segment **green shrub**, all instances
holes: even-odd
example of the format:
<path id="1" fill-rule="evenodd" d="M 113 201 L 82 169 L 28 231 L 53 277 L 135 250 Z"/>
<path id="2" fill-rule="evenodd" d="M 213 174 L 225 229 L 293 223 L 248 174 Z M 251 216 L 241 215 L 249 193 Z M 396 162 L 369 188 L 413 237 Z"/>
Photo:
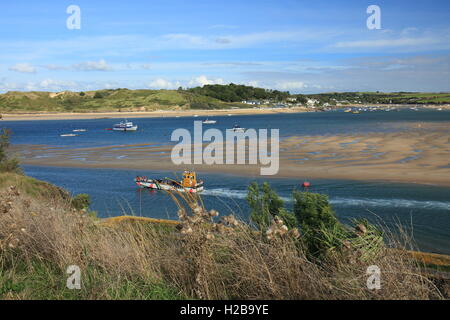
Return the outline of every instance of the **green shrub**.
<path id="1" fill-rule="evenodd" d="M 263 183 L 261 187 L 255 181 L 248 187 L 247 201 L 251 209 L 250 216 L 252 222 L 255 223 L 259 230 L 264 231 L 271 225 L 272 219 L 276 216 L 283 220 L 283 221 L 289 229 L 297 227 L 297 219 L 293 214 L 284 208 L 284 202 L 270 186 L 267 182 Z"/>
<path id="2" fill-rule="evenodd" d="M 78 210 L 88 209 L 88 208 L 91 203 L 90 196 L 87 194 L 77 194 L 71 201 L 71 203 L 74 208 Z"/>
<path id="3" fill-rule="evenodd" d="M 7 156 L 6 150 L 9 146 L 10 144 L 9 142 L 10 130 L 3 128 L 1 133 L 0 136 L 0 172 L 12 172 L 21 174 L 23 172 L 22 171 L 19 165 L 19 161 L 16 157 L 11 158 Z"/>

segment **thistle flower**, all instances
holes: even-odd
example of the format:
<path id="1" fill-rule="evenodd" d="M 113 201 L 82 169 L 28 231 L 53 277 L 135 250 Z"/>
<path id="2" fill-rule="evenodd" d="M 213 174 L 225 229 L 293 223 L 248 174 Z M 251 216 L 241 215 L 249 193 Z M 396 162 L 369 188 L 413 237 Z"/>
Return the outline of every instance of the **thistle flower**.
<path id="1" fill-rule="evenodd" d="M 215 217 L 219 216 L 219 215 L 218 211 L 217 211 L 213 209 L 209 211 L 209 216 L 211 217 Z"/>
<path id="2" fill-rule="evenodd" d="M 183 234 L 189 234 L 193 232 L 192 228 L 189 226 L 183 226 L 182 230 L 180 232 Z"/>
<path id="3" fill-rule="evenodd" d="M 355 229 L 355 231 L 358 236 L 362 236 L 363 235 L 367 232 L 367 228 L 362 224 L 358 224 Z"/>

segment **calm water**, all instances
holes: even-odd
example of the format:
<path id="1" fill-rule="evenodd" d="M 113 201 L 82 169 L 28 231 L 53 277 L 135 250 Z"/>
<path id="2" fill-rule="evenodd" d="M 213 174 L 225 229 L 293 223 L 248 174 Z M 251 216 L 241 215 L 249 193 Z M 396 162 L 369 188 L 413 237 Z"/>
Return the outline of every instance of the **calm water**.
<path id="1" fill-rule="evenodd" d="M 184 128 L 193 131 L 193 120 L 202 120 L 202 117 L 185 117 L 175 118 L 166 118 L 129 119 L 139 125 L 139 131 L 123 133 L 104 130 L 111 127 L 119 120 L 113 119 L 79 120 L 17 121 L 12 122 L 4 121 L 0 122 L 1 127 L 7 127 L 13 129 L 12 144 L 41 144 L 74 148 L 147 143 L 168 145 L 170 141 L 171 133 L 178 128 Z M 210 117 L 218 122 L 213 125 L 204 125 L 204 129 L 213 127 L 223 131 L 237 124 L 245 128 L 275 128 L 280 129 L 280 138 L 296 135 L 307 135 L 344 134 L 378 132 L 392 132 L 408 130 L 415 123 L 450 121 L 450 111 L 406 111 L 382 111 L 366 112 L 358 114 L 352 114 L 341 112 L 329 112 L 307 113 L 262 115 L 250 115 Z M 59 137 L 63 134 L 72 133 L 72 129 L 87 129 L 87 132 L 81 132 L 75 137 Z"/>
<path id="2" fill-rule="evenodd" d="M 414 236 L 420 250 L 450 254 L 450 188 L 431 186 L 374 182 L 360 182 L 340 180 L 313 180 L 313 191 L 327 193 L 339 217 L 345 222 L 352 218 L 361 217 L 391 225 L 398 222 L 406 226 L 412 226 Z M 65 188 L 73 193 L 89 193 L 93 201 L 92 208 L 102 217 L 113 216 L 126 213 L 159 218 L 175 218 L 176 208 L 171 199 L 164 193 L 136 189 L 132 180 L 137 175 L 174 177 L 171 172 L 134 171 L 130 170 L 56 168 L 47 167 L 23 166 L 27 174 Z M 73 148 L 136 144 L 168 144 L 173 130 L 179 128 L 193 129 L 193 120 L 201 120 L 201 117 L 130 119 L 139 125 L 139 131 L 123 133 L 106 131 L 119 121 L 115 119 L 83 120 L 0 122 L 1 127 L 7 127 L 13 130 L 12 144 L 37 144 Z M 387 112 L 381 111 L 351 114 L 341 112 L 209 117 L 218 121 L 217 125 L 207 126 L 224 130 L 237 124 L 247 128 L 279 128 L 281 138 L 296 135 L 315 135 L 405 131 L 419 123 L 450 121 L 450 111 L 412 111 Z M 256 178 L 214 174 L 201 174 L 207 185 L 203 197 L 207 207 L 218 209 L 222 215 L 232 212 L 246 218 L 249 211 L 245 202 L 246 188 Z M 264 176 L 285 200 L 288 206 L 292 205 L 290 198 L 292 191 L 301 181 L 290 179 L 270 179 Z M 60 135 L 80 128 L 89 130 L 76 137 L 60 137 Z"/>

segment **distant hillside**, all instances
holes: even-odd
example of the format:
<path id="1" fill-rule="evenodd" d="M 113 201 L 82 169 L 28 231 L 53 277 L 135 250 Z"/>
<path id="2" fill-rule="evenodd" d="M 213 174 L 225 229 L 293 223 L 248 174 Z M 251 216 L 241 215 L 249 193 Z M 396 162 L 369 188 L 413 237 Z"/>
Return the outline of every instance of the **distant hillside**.
<path id="1" fill-rule="evenodd" d="M 241 104 L 228 103 L 217 99 L 188 91 L 180 90 L 140 90 L 118 89 L 113 89 L 109 90 L 104 90 L 80 92 L 74 92 L 66 91 L 57 93 L 47 92 L 10 92 L 0 95 L 0 112 L 40 112 L 44 111 L 57 112 L 124 111 L 148 111 L 160 109 L 216 109 L 234 107 L 241 107 Z"/>
<path id="2" fill-rule="evenodd" d="M 321 103 L 346 103 L 355 104 L 360 103 L 371 104 L 369 103 L 378 104 L 450 104 L 450 93 L 428 93 L 406 92 L 395 92 L 391 93 L 375 92 L 331 92 L 333 93 L 312 94 L 307 96 L 311 98 L 320 100 Z"/>
<path id="3" fill-rule="evenodd" d="M 392 93 L 370 92 L 339 92 L 304 95 L 234 84 L 226 85 L 208 85 L 185 90 L 181 89 L 175 90 L 145 90 L 111 89 L 81 92 L 66 91 L 57 93 L 49 92 L 20 92 L 16 91 L 0 94 L 0 112 L 95 112 L 118 111 L 143 111 L 189 109 L 217 109 L 238 107 L 247 107 L 249 106 L 240 102 L 244 100 L 266 101 L 274 104 L 288 101 L 295 104 L 299 103 L 303 105 L 310 99 L 318 100 L 317 105 L 327 104 L 331 105 L 360 104 L 450 104 L 450 93 L 416 93 L 404 92 Z"/>
<path id="4" fill-rule="evenodd" d="M 285 100 L 290 97 L 289 92 L 285 92 L 274 90 L 259 88 L 251 87 L 253 86 L 237 85 L 232 83 L 228 85 L 206 85 L 202 87 L 198 87 L 190 89 L 189 88 L 189 92 L 206 96 L 212 97 L 218 99 L 222 101 L 231 102 L 240 102 L 244 100 L 267 100 L 276 101 L 280 102 Z"/>

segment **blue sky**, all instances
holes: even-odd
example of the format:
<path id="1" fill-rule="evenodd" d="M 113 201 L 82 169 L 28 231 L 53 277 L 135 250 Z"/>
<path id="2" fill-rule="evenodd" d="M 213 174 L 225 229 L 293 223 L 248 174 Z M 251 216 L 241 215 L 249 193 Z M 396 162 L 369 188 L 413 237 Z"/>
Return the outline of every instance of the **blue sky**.
<path id="1" fill-rule="evenodd" d="M 223 84 L 233 82 L 300 93 L 339 91 L 450 91 L 450 1 L 364 1 L 360 0 L 338 1 L 309 0 L 305 1 L 237 1 L 233 0 L 221 1 L 138 1 L 134 0 L 122 1 L 53 1 L 49 0 L 31 1 L 16 0 L 0 3 L 0 92 L 15 90 L 76 91 L 118 87 L 168 89 L 216 83 Z M 369 5 L 378 5 L 381 10 L 381 30 L 369 30 L 365 24 L 369 15 L 365 12 Z M 77 5 L 81 11 L 81 30 L 69 30 L 65 24 L 70 15 L 65 12 L 69 5 Z"/>

